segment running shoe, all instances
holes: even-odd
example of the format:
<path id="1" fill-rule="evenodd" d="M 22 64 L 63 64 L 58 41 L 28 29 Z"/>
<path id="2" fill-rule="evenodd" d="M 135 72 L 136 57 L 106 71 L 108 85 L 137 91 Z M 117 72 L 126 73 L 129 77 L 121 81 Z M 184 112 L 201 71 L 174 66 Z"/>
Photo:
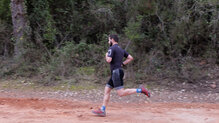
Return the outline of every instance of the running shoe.
<path id="1" fill-rule="evenodd" d="M 142 91 L 141 93 L 142 93 L 149 97 L 151 96 L 149 91 L 142 85 L 139 87 Z"/>
<path id="2" fill-rule="evenodd" d="M 106 112 L 101 110 L 102 109 L 97 109 L 99 110 L 92 110 L 92 114 L 93 113 L 99 116 L 104 117 L 106 116 Z"/>

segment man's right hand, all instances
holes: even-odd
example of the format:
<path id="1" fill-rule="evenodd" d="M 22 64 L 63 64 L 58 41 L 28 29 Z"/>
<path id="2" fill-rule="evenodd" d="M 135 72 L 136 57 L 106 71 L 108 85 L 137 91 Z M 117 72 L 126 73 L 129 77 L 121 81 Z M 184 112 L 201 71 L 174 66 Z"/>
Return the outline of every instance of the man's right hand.
<path id="1" fill-rule="evenodd" d="M 130 55 L 128 55 L 128 56 L 124 62 L 122 63 L 126 65 L 129 63 L 133 60 L 133 57 Z"/>

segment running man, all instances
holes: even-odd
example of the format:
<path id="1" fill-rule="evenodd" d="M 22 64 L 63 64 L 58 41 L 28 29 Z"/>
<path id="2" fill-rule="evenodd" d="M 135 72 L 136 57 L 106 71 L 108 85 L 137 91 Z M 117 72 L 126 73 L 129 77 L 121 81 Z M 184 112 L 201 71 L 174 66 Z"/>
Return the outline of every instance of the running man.
<path id="1" fill-rule="evenodd" d="M 105 58 L 108 63 L 110 63 L 111 75 L 111 76 L 108 82 L 105 87 L 105 91 L 104 96 L 103 103 L 101 108 L 97 110 L 93 110 L 92 112 L 97 115 L 100 116 L 106 116 L 106 107 L 109 101 L 110 97 L 110 93 L 113 88 L 115 88 L 117 92 L 118 95 L 122 97 L 123 96 L 125 96 L 137 93 L 142 93 L 149 97 L 150 97 L 150 92 L 148 91 L 142 86 L 136 89 L 124 89 L 123 83 L 123 79 L 124 73 L 122 69 L 122 66 L 124 66 L 131 62 L 133 59 L 133 57 L 120 47 L 118 44 L 119 39 L 117 35 L 110 35 L 108 38 L 108 42 L 110 46 L 110 47 L 107 53 L 106 54 Z M 123 63 L 123 59 L 125 57 L 126 59 Z"/>

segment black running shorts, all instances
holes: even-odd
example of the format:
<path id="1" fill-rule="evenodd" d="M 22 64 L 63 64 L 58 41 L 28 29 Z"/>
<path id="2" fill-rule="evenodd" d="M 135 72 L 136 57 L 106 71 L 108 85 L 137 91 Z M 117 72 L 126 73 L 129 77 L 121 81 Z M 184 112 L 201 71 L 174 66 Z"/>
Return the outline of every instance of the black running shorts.
<path id="1" fill-rule="evenodd" d="M 105 85 L 108 87 L 113 89 L 114 88 L 117 90 L 124 88 L 123 83 L 123 79 L 124 73 L 122 69 L 120 68 L 113 70 L 111 74 L 111 76 L 107 84 Z"/>

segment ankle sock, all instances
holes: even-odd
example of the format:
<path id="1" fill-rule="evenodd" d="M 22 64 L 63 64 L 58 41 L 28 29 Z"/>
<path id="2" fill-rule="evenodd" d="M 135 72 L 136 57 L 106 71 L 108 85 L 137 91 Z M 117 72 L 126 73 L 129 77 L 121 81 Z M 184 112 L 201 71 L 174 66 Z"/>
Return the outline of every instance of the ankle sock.
<path id="1" fill-rule="evenodd" d="M 137 93 L 141 93 L 142 91 L 142 89 L 138 88 L 136 90 Z"/>
<path id="2" fill-rule="evenodd" d="M 101 109 L 103 111 L 105 111 L 105 106 L 102 106 Z"/>

